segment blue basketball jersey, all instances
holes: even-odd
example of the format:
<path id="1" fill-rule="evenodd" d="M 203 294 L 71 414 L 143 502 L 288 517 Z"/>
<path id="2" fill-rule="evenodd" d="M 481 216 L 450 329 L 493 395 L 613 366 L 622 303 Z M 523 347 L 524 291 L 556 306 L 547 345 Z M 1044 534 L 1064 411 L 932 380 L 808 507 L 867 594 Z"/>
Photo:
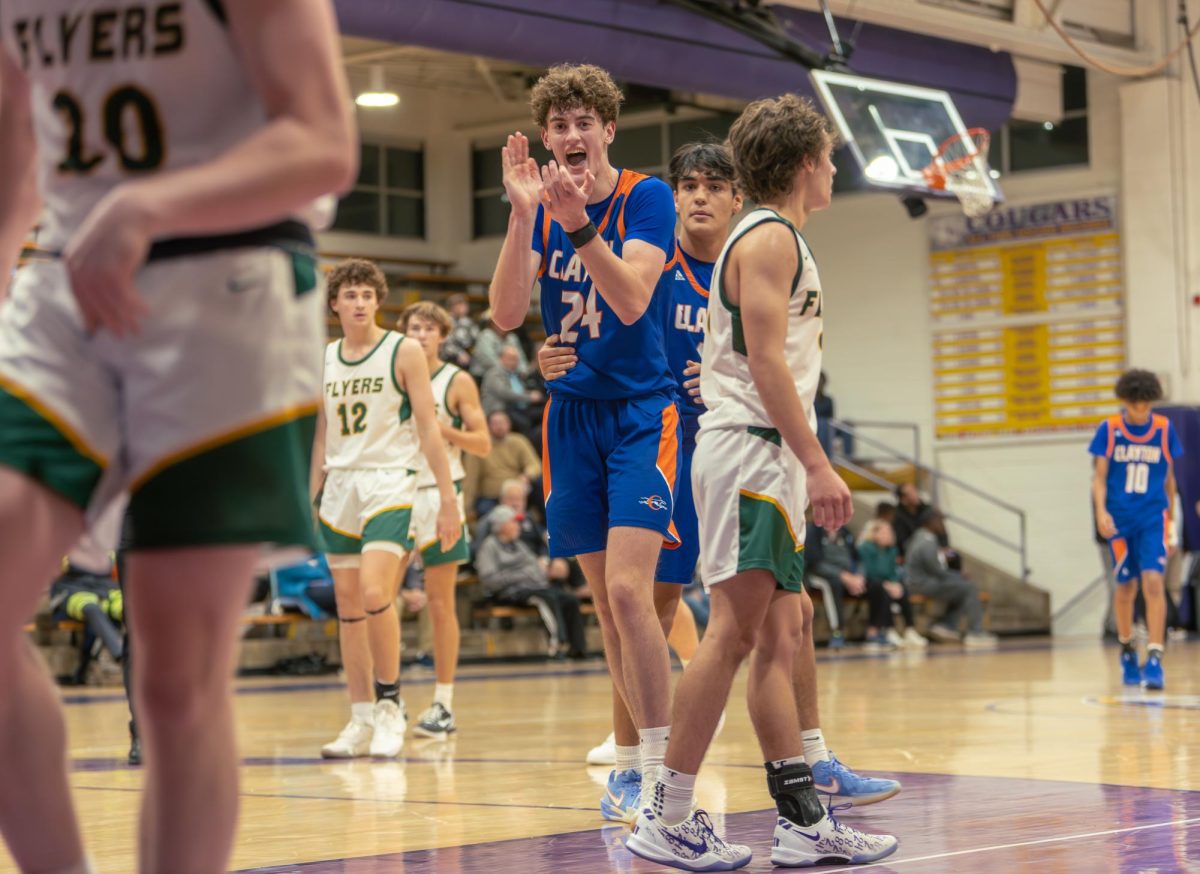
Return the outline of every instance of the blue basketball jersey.
<path id="1" fill-rule="evenodd" d="M 623 324 L 604 299 L 603 290 L 596 288 L 562 227 L 539 208 L 531 247 L 542 256 L 539 271 L 541 311 L 546 335 L 559 334 L 561 345 L 575 346 L 578 365 L 546 386 L 550 394 L 568 398 L 614 400 L 675 391 L 675 382 L 665 352 L 664 331 L 671 298 L 658 286 L 645 313 L 631 325 Z M 675 213 L 671 190 L 663 181 L 627 170 L 621 170 L 613 194 L 599 203 L 587 205 L 587 212 L 605 242 L 619 258 L 627 240 L 642 240 L 669 254 L 673 248 Z"/>
<path id="2" fill-rule="evenodd" d="M 706 409 L 683 388 L 685 370 L 689 361 L 700 361 L 700 347 L 704 339 L 710 283 L 715 264 L 692 258 L 677 243 L 673 256 L 665 266 L 659 289 L 672 302 L 668 312 L 669 321 L 666 332 L 667 357 L 676 382 L 677 396 L 684 433 L 695 433 L 698 429 L 698 418 Z"/>
<path id="3" fill-rule="evenodd" d="M 1112 416 L 1100 425 L 1089 448 L 1090 454 L 1109 459 L 1106 508 L 1119 529 L 1132 529 L 1142 524 L 1162 526 L 1162 515 L 1169 507 L 1165 485 L 1171 466 L 1172 459 L 1182 454 L 1183 450 L 1175 432 L 1166 417 L 1154 414 L 1149 422 L 1140 426 L 1131 425 L 1120 415 Z"/>

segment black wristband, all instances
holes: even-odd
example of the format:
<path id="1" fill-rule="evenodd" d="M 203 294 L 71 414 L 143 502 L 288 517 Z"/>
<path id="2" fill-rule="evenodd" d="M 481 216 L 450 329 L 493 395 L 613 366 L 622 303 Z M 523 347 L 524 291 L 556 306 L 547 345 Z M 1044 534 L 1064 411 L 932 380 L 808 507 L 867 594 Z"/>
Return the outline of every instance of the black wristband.
<path id="1" fill-rule="evenodd" d="M 573 247 L 577 250 L 585 245 L 598 235 L 598 231 L 594 223 L 589 220 L 587 224 L 581 228 L 575 231 L 567 231 L 566 234 Z"/>

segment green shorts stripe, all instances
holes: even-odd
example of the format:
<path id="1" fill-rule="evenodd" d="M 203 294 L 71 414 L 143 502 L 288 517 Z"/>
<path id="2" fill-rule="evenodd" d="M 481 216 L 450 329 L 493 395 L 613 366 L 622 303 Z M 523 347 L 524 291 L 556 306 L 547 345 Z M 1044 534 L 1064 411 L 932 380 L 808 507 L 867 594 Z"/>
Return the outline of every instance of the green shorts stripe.
<path id="1" fill-rule="evenodd" d="M 361 551 L 362 539 L 336 530 L 330 526 L 323 520 L 319 520 L 319 534 L 322 542 L 321 551 L 331 554 L 343 555 L 350 554 L 359 554 Z"/>
<path id="2" fill-rule="evenodd" d="M 259 543 L 316 547 L 317 539 L 309 500 L 308 483 L 316 415 L 307 414 L 235 439 L 179 461 L 150 476 L 132 495 L 130 505 L 133 547 L 144 548 Z"/>
<path id="3" fill-rule="evenodd" d="M 803 544 L 797 543 L 788 519 L 776 502 L 767 496 L 754 495 L 742 490 L 739 495 L 739 546 L 737 572 L 753 569 L 765 569 L 771 572 L 781 588 L 794 592 L 801 592 L 804 573 L 804 561 Z"/>
<path id="4" fill-rule="evenodd" d="M 411 551 L 413 544 L 410 534 L 412 511 L 411 506 L 401 506 L 380 511 L 368 519 L 364 526 L 361 543 L 380 542 L 390 542 L 401 546 L 405 549 Z"/>
<path id="5" fill-rule="evenodd" d="M 432 544 L 421 547 L 422 564 L 427 567 L 456 563 L 464 563 L 470 560 L 471 554 L 464 527 L 464 533 L 448 552 L 442 550 L 440 540 L 435 540 Z"/>
<path id="6" fill-rule="evenodd" d="M 21 398 L 0 387 L 0 463 L 28 476 L 82 509 L 86 508 L 103 472 L 101 465 L 81 453 L 54 423 Z"/>

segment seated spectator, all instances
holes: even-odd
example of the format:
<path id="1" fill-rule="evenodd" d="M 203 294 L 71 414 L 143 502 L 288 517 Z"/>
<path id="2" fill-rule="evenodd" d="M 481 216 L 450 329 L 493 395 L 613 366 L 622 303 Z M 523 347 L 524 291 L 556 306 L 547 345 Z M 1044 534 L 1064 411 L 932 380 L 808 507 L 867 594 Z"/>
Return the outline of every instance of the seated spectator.
<path id="1" fill-rule="evenodd" d="M 453 323 L 453 327 L 443 344 L 440 353 L 444 360 L 452 362 L 465 369 L 471 370 L 472 354 L 479 332 L 479 327 L 470 316 L 468 299 L 465 294 L 457 293 L 447 297 L 447 307 Z"/>
<path id="2" fill-rule="evenodd" d="M 810 522 L 807 527 L 805 553 L 806 584 L 822 591 L 824 603 L 831 630 L 830 648 L 839 648 L 844 645 L 843 616 L 845 593 L 857 596 L 864 594 L 866 589 L 865 579 L 855 571 L 857 556 L 854 537 L 848 528 L 843 527 L 831 538 L 824 529 Z"/>
<path id="3" fill-rule="evenodd" d="M 500 350 L 498 363 L 484 375 L 481 387 L 481 400 L 484 412 L 488 414 L 497 411 L 506 411 L 517 432 L 526 433 L 531 430 L 535 422 L 533 407 L 544 399 L 542 392 L 526 388 L 523 377 L 519 371 L 520 361 L 517 350 L 512 346 L 505 346 Z"/>
<path id="4" fill-rule="evenodd" d="M 918 648 L 927 646 L 928 642 L 915 628 L 914 616 L 906 587 L 902 582 L 897 561 L 898 553 L 892 528 L 886 521 L 876 518 L 866 524 L 858 548 L 862 573 L 865 578 L 870 610 L 867 634 L 869 646 L 873 649 L 883 649 L 904 646 Z M 893 605 L 897 606 L 907 626 L 902 636 L 894 627 Z"/>
<path id="5" fill-rule="evenodd" d="M 893 538 L 895 537 L 894 524 L 897 509 L 895 504 L 887 501 L 882 501 L 876 504 L 874 519 L 886 522 L 889 526 L 893 527 Z"/>
<path id="6" fill-rule="evenodd" d="M 946 536 L 943 514 L 928 507 L 920 516 L 920 526 L 910 541 L 906 559 L 906 579 L 910 592 L 944 603 L 947 607 L 940 620 L 930 628 L 930 635 L 939 641 L 962 641 L 965 645 L 980 647 L 995 645 L 996 636 L 983 630 L 983 610 L 976 584 L 967 579 L 961 572 L 948 568 L 940 543 Z M 965 613 L 967 633 L 960 637 L 959 630 Z"/>
<path id="7" fill-rule="evenodd" d="M 834 459 L 834 439 L 841 439 L 843 455 L 851 461 L 854 456 L 854 439 L 852 434 L 834 423 L 836 416 L 835 402 L 831 395 L 827 394 L 826 389 L 829 381 L 826 374 L 822 371 L 819 376 L 817 393 L 814 399 L 814 412 L 817 418 L 817 437 L 828 458 Z"/>
<path id="8" fill-rule="evenodd" d="M 521 478 L 534 489 L 540 489 L 541 461 L 529 440 L 523 435 L 512 432 L 512 421 L 504 411 L 496 411 L 487 416 L 493 449 L 486 458 L 465 455 L 464 506 L 474 509 L 477 518 L 481 518 L 499 503 L 501 486 L 508 479 Z"/>
<path id="9" fill-rule="evenodd" d="M 538 609 L 551 641 L 550 651 L 552 655 L 564 652 L 571 658 L 583 658 L 586 654 L 583 620 L 578 598 L 566 590 L 550 585 L 545 568 L 533 551 L 520 540 L 520 522 L 514 509 L 501 505 L 492 510 L 490 534 L 479 545 L 475 558 L 475 565 L 483 591 L 496 603 L 522 606 L 531 604 Z"/>
<path id="10" fill-rule="evenodd" d="M 471 374 L 480 381 L 488 371 L 499 363 L 500 353 L 503 348 L 513 348 L 518 354 L 518 372 L 523 376 L 529 369 L 527 357 L 516 335 L 512 332 L 501 329 L 491 322 L 489 312 L 484 314 L 488 321 L 477 336 L 472 355 Z"/>
<path id="11" fill-rule="evenodd" d="M 896 491 L 897 503 L 892 524 L 900 557 L 906 555 L 908 542 L 920 526 L 919 520 L 923 512 L 929 509 L 929 505 L 923 501 L 915 485 L 908 482 L 899 486 Z"/>
<path id="12" fill-rule="evenodd" d="M 551 558 L 549 554 L 547 532 L 543 525 L 528 513 L 528 500 L 531 488 L 525 479 L 509 479 L 502 484 L 500 492 L 500 507 L 508 507 L 516 512 L 520 527 L 520 538 L 538 557 L 552 584 L 564 586 L 581 596 L 588 595 L 582 591 L 587 584 L 582 571 L 574 559 L 560 558 Z M 480 542 L 491 533 L 495 509 L 480 519 L 475 535 Z"/>

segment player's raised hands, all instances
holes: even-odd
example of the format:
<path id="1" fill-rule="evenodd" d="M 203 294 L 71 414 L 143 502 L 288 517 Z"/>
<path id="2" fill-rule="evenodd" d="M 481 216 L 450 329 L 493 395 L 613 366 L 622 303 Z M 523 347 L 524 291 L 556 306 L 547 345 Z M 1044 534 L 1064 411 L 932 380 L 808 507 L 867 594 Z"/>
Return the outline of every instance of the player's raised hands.
<path id="1" fill-rule="evenodd" d="M 807 489 L 809 500 L 813 510 L 813 523 L 832 534 L 849 522 L 853 513 L 853 505 L 850 489 L 827 461 L 807 472 Z"/>
<path id="2" fill-rule="evenodd" d="M 82 312 L 85 329 L 90 333 L 105 327 L 118 337 L 135 333 L 148 309 L 134 286 L 134 276 L 145 262 L 150 246 L 150 236 L 142 229 L 144 222 L 134 200 L 120 187 L 112 191 L 93 208 L 64 250 L 64 260 L 72 292 Z"/>
<path id="3" fill-rule="evenodd" d="M 545 342 L 539 350 L 537 356 L 539 370 L 544 380 L 549 382 L 565 374 L 575 366 L 577 357 L 574 347 L 568 345 L 559 347 L 559 335 L 553 334 L 546 338 Z"/>
<path id="4" fill-rule="evenodd" d="M 547 165 L 541 168 L 541 174 L 543 193 L 542 197 L 550 216 L 568 231 L 574 231 L 586 226 L 589 220 L 586 210 L 588 200 L 594 188 L 595 178 L 591 171 L 587 171 L 582 185 L 577 183 L 569 172 L 552 159 Z"/>
<path id="5" fill-rule="evenodd" d="M 542 193 L 542 181 L 536 161 L 529 155 L 529 142 L 524 134 L 518 132 L 508 136 L 506 145 L 502 149 L 503 185 L 513 211 L 535 216 Z"/>

